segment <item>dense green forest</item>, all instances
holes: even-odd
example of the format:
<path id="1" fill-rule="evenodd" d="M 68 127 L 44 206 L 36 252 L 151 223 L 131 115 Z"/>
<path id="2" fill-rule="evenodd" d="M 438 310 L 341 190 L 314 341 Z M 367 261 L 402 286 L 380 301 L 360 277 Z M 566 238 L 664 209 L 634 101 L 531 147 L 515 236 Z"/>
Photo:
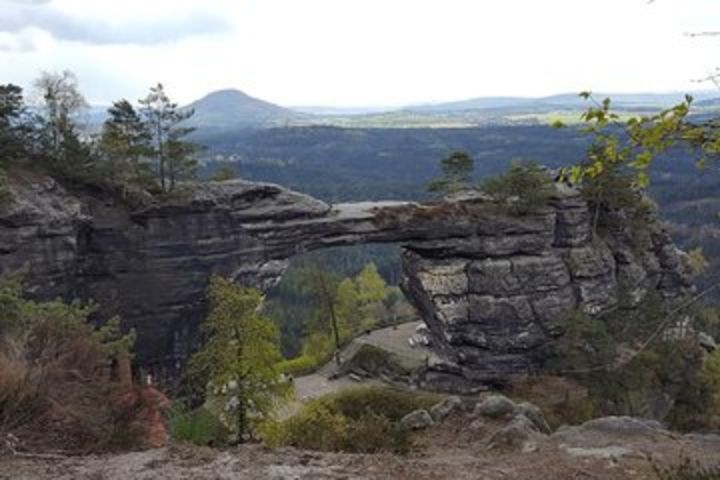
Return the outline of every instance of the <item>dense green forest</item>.
<path id="1" fill-rule="evenodd" d="M 571 165 L 584 158 L 590 139 L 579 128 L 571 127 L 559 130 L 548 126 L 521 125 L 447 129 L 345 129 L 333 127 L 298 127 L 240 131 L 213 135 L 197 132 L 195 138 L 207 146 L 200 174 L 208 176 L 229 164 L 241 178 L 275 182 L 331 202 L 389 199 L 416 200 L 431 197 L 426 186 L 440 174 L 440 160 L 453 151 L 466 151 L 474 160 L 474 178 L 479 180 L 505 171 L 514 159 L 527 159 L 552 168 Z M 660 208 L 661 216 L 670 223 L 670 229 L 679 245 L 687 249 L 702 247 L 712 266 L 700 284 L 717 277 L 720 254 L 720 230 L 718 226 L 720 172 L 716 164 L 709 162 L 704 169 L 698 169 L 695 163 L 698 154 L 683 147 L 677 147 L 659 156 L 653 166 L 649 192 Z M 361 263 L 373 260 L 388 283 L 397 284 L 400 274 L 397 248 L 382 246 L 362 246 L 331 253 L 318 253 L 325 264 L 332 265 L 340 275 L 350 275 L 358 268 L 351 259 L 362 258 Z"/>

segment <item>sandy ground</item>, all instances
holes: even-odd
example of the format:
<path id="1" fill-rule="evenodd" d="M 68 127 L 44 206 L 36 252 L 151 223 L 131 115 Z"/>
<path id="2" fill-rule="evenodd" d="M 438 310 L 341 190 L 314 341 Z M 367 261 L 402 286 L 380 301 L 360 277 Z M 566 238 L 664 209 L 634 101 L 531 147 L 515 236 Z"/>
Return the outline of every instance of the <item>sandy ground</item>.
<path id="1" fill-rule="evenodd" d="M 532 452 L 502 452 L 488 448 L 489 439 L 503 424 L 486 422 L 479 428 L 470 428 L 467 413 L 459 412 L 442 424 L 417 434 L 415 450 L 407 456 L 385 454 L 361 455 L 312 452 L 288 448 L 271 450 L 259 445 L 246 445 L 224 450 L 175 445 L 163 449 L 114 455 L 75 457 L 59 460 L 31 459 L 0 457 L 0 479 L 116 480 L 139 479 L 155 480 L 228 479 L 308 480 L 313 479 L 386 479 L 391 480 L 483 479 L 490 480 L 513 479 L 543 480 L 550 479 L 658 479 L 653 470 L 653 463 L 662 465 L 679 462 L 687 456 L 709 464 L 720 465 L 720 436 L 690 437 L 661 431 L 629 432 L 580 431 L 564 435 L 558 434 L 538 438 Z"/>

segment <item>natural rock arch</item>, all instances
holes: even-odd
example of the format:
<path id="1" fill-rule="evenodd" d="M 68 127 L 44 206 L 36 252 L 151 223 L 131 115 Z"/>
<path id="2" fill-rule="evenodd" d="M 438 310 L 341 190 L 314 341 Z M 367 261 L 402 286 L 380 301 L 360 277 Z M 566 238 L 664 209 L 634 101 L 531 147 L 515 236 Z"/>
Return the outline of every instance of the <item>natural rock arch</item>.
<path id="1" fill-rule="evenodd" d="M 425 204 L 401 202 L 365 202 L 332 205 L 276 185 L 238 181 L 198 184 L 187 197 L 139 209 L 127 208 L 91 195 L 72 195 L 48 178 L 18 181 L 13 185 L 14 201 L 0 212 L 0 273 L 29 265 L 27 291 L 38 296 L 92 299 L 100 304 L 102 316 L 120 314 L 128 328 L 137 329 L 136 360 L 165 378 L 175 376 L 192 349 L 197 327 L 205 312 L 205 290 L 210 274 L 223 275 L 262 289 L 279 279 L 289 258 L 297 254 L 326 247 L 367 243 L 400 243 L 403 248 L 404 291 L 429 326 L 437 354 L 427 378 L 435 383 L 464 381 L 481 382 L 537 368 L 541 363 L 534 352 L 552 334 L 554 320 L 577 307 L 593 313 L 615 304 L 619 287 L 639 298 L 653 288 L 667 295 L 677 295 L 690 286 L 682 270 L 679 252 L 657 222 L 652 224 L 643 245 L 630 245 L 625 231 L 618 231 L 592 239 L 587 204 L 574 192 L 559 185 L 552 201 L 532 215 L 514 217 L 476 194 Z"/>

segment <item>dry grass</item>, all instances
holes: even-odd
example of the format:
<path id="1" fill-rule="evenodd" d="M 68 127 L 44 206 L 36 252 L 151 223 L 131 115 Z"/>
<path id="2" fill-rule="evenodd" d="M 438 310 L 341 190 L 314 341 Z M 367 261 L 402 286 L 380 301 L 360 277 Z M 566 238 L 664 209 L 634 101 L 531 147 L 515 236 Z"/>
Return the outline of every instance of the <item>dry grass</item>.
<path id="1" fill-rule="evenodd" d="M 20 439 L 22 449 L 35 452 L 60 450 L 72 453 L 121 449 L 138 445 L 141 429 L 136 417 L 143 406 L 136 403 L 127 404 L 120 401 L 122 391 L 120 386 L 109 379 L 100 350 L 91 338 L 76 337 L 62 342 L 46 341 L 35 355 L 19 343 L 7 340 L 0 345 L 0 434 L 11 433 Z"/>
<path id="2" fill-rule="evenodd" d="M 525 375 L 514 377 L 511 382 L 509 394 L 519 399 L 529 399 L 543 410 L 549 425 L 554 429 L 564 424 L 571 425 L 577 425 L 591 419 L 596 412 L 587 388 L 568 378 L 545 375 Z"/>

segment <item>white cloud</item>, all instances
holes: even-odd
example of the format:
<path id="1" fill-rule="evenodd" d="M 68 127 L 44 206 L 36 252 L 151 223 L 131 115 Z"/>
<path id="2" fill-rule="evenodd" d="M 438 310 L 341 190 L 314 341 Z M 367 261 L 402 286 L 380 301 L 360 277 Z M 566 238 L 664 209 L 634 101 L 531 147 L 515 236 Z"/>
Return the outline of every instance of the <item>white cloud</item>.
<path id="1" fill-rule="evenodd" d="M 163 80 L 174 97 L 186 103 L 213 89 L 232 87 L 283 104 L 401 104 L 489 95 L 541 95 L 590 89 L 598 91 L 661 91 L 699 88 L 691 82 L 716 66 L 719 37 L 689 39 L 684 32 L 720 29 L 720 3 L 715 0 L 659 0 L 649 6 L 645 0 L 301 0 L 122 1 L 56 0 L 40 8 L 51 8 L 78 21 L 87 33 L 107 29 L 92 45 L 55 34 L 55 42 L 30 36 L 33 50 L 16 38 L 0 34 L 0 62 L 13 68 L 3 68 L 3 80 L 27 84 L 41 69 L 75 69 L 89 98 L 107 102 L 119 97 L 139 98 L 150 84 Z M 175 26 L 175 39 L 159 41 L 149 26 L 156 23 Z M 200 13 L 207 18 L 221 18 L 226 25 L 211 35 L 192 35 L 206 29 Z M 116 44 L 122 34 L 139 38 L 135 45 Z"/>
<path id="2" fill-rule="evenodd" d="M 225 18 L 215 13 L 207 12 L 197 6 L 190 10 L 167 5 L 164 15 L 145 16 L 154 9 L 135 2 L 113 2 L 116 8 L 110 8 L 111 2 L 100 2 L 86 3 L 82 9 L 78 8 L 82 2 L 66 2 L 5 0 L 3 8 L 0 12 L 0 33 L 14 35 L 22 42 L 22 33 L 28 29 L 38 29 L 47 32 L 57 39 L 90 44 L 154 44 L 167 42 L 195 35 L 220 32 L 226 30 L 229 25 Z M 105 8 L 100 11 L 97 7 L 104 4 Z M 62 8 L 64 2 L 68 7 Z"/>

